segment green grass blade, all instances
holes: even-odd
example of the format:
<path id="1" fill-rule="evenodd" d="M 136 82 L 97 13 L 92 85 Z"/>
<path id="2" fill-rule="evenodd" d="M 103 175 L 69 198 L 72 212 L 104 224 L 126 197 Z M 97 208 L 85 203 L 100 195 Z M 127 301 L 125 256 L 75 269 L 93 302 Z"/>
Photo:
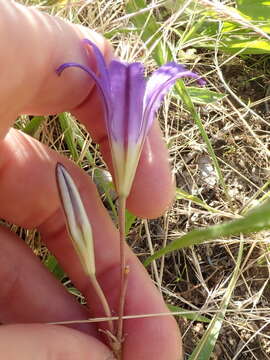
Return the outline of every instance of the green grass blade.
<path id="1" fill-rule="evenodd" d="M 211 158 L 216 172 L 220 183 L 221 184 L 226 195 L 229 200 L 229 197 L 224 179 L 220 168 L 218 160 L 216 156 L 210 140 L 205 130 L 201 119 L 197 112 L 193 103 L 182 80 L 179 80 L 176 85 L 176 89 L 181 97 L 184 103 L 191 114 L 194 120 L 194 121 L 199 129 L 200 133 L 206 144 L 209 155 Z"/>
<path id="2" fill-rule="evenodd" d="M 158 65 L 161 65 L 168 61 L 172 60 L 172 55 L 169 47 L 161 42 L 163 34 L 160 30 L 160 26 L 153 15 L 149 14 L 149 12 L 138 12 L 147 8 L 146 0 L 130 0 L 126 5 L 126 9 L 129 14 L 135 14 L 131 17 L 131 21 L 136 27 L 137 31 L 146 45 L 148 49 L 152 49 L 152 55 Z"/>
<path id="3" fill-rule="evenodd" d="M 212 226 L 202 230 L 194 230 L 172 242 L 164 248 L 158 251 L 154 254 L 146 259 L 145 266 L 149 265 L 152 261 L 173 251 L 186 247 L 199 244 L 207 241 L 223 237 L 228 237 L 241 234 L 240 233 L 245 234 L 270 229 L 270 203 L 269 201 L 264 204 L 250 212 L 246 217 L 232 221 Z"/>
<path id="4" fill-rule="evenodd" d="M 192 103 L 204 105 L 214 103 L 222 99 L 227 96 L 224 94 L 209 90 L 210 89 L 199 87 L 194 87 L 190 86 L 186 88 L 186 90 L 192 101 Z M 176 93 L 176 97 L 180 97 L 179 93 L 180 92 Z"/>
<path id="5" fill-rule="evenodd" d="M 184 199 L 192 202 L 202 207 L 208 211 L 214 213 L 219 213 L 220 211 L 208 205 L 202 200 L 196 196 L 190 194 L 179 188 L 177 188 L 176 191 L 176 198 L 177 200 L 182 199 Z"/>
<path id="6" fill-rule="evenodd" d="M 86 151 L 84 155 L 86 158 L 88 162 L 88 163 L 91 167 L 95 167 L 95 161 L 90 151 Z M 81 151 L 84 149 L 85 141 L 85 139 L 79 134 L 77 134 L 77 138 L 76 136 L 78 146 Z"/>
<path id="7" fill-rule="evenodd" d="M 42 123 L 45 119 L 44 116 L 34 116 L 26 125 L 22 130 L 25 133 L 31 136 L 34 136 L 37 131 Z"/>
<path id="8" fill-rule="evenodd" d="M 106 199 L 108 202 L 111 208 L 113 215 L 114 220 L 116 220 L 118 215 L 117 214 L 117 210 L 112 197 L 112 192 L 114 192 L 114 186 L 112 182 L 105 176 L 103 170 L 95 167 L 94 172 L 94 179 L 97 186 L 104 192 Z"/>
<path id="9" fill-rule="evenodd" d="M 75 126 L 73 121 L 71 117 L 66 113 L 62 113 L 58 115 L 61 128 L 64 135 L 64 137 L 67 147 L 71 154 L 74 161 L 77 161 L 79 158 L 79 154 L 76 147 L 75 136 Z"/>
<path id="10" fill-rule="evenodd" d="M 136 219 L 136 216 L 132 214 L 132 213 L 127 210 L 126 209 L 125 218 L 125 231 L 127 236 L 129 232 Z"/>
<path id="11" fill-rule="evenodd" d="M 121 34 L 129 34 L 133 32 L 137 32 L 137 30 L 132 28 L 119 28 L 103 33 L 103 36 L 107 39 L 111 39 L 115 36 Z"/>
<path id="12" fill-rule="evenodd" d="M 184 32 L 181 41 L 182 44 L 184 44 L 189 41 L 197 37 L 198 35 L 201 31 L 204 26 L 204 24 L 206 20 L 206 16 L 202 16 L 198 21 L 194 21 L 194 25 L 190 28 L 188 32 Z"/>
<path id="13" fill-rule="evenodd" d="M 192 354 L 189 358 L 189 360 L 206 360 L 210 359 L 212 353 L 218 337 L 226 312 L 229 303 L 234 289 L 240 273 L 240 267 L 242 259 L 243 251 L 243 239 L 240 243 L 236 265 L 231 279 L 225 293 L 221 303 L 220 308 L 211 321 L 201 340 L 199 342 Z"/>
<path id="14" fill-rule="evenodd" d="M 243 216 L 254 207 L 253 201 L 256 201 L 258 206 L 259 205 L 261 204 L 265 201 L 269 199 L 270 195 L 270 191 L 265 192 L 265 190 L 269 188 L 270 182 L 270 180 L 267 180 L 264 185 L 248 200 L 241 212 L 241 216 L 242 214 Z M 258 197 L 263 193 L 263 194 L 259 199 Z"/>
<path id="15" fill-rule="evenodd" d="M 217 209 L 214 208 L 210 206 L 201 199 L 198 197 L 194 195 L 192 195 L 179 188 L 176 188 L 176 199 L 179 200 L 184 200 L 189 201 L 203 208 L 209 212 L 216 214 L 218 214 L 224 217 L 231 218 L 237 218 L 235 217 L 237 216 L 232 213 L 225 212 L 221 210 Z M 241 213 L 241 215 L 245 215 L 243 214 Z"/>
<path id="16" fill-rule="evenodd" d="M 206 317 L 199 314 L 193 311 L 189 311 L 180 307 L 168 304 L 167 305 L 167 306 L 171 312 L 179 312 L 179 314 L 174 314 L 174 316 L 179 316 L 185 318 L 189 320 L 202 322 L 206 323 L 210 323 L 210 320 Z"/>
<path id="17" fill-rule="evenodd" d="M 255 21 L 259 21 L 263 22 L 263 21 L 267 24 L 269 23 L 270 13 L 270 2 L 265 0 L 236 0 L 237 6 L 237 10 L 243 14 L 248 18 L 251 20 Z"/>
<path id="18" fill-rule="evenodd" d="M 66 276 L 65 273 L 59 264 L 57 260 L 53 255 L 49 255 L 44 264 L 53 275 L 60 281 L 62 281 L 65 276 Z"/>

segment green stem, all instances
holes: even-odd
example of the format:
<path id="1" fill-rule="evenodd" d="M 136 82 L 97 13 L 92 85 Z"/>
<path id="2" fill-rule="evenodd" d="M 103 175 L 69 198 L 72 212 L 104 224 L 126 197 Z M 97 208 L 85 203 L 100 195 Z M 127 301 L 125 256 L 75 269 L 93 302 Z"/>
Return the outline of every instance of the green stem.
<path id="1" fill-rule="evenodd" d="M 125 218 L 126 200 L 126 196 L 119 196 L 118 219 L 119 223 L 120 245 L 120 286 L 119 307 L 118 314 L 119 320 L 118 319 L 117 337 L 118 340 L 121 344 L 123 340 L 123 318 L 124 314 L 125 298 L 127 286 L 127 277 L 129 269 L 126 265 L 125 246 Z"/>
<path id="2" fill-rule="evenodd" d="M 103 308 L 105 314 L 108 318 L 108 324 L 109 330 L 112 335 L 114 334 L 114 328 L 113 323 L 111 319 L 112 317 L 110 309 L 106 298 L 102 289 L 99 284 L 99 283 L 96 278 L 96 276 L 91 276 L 90 278 L 92 286 L 93 286 Z"/>

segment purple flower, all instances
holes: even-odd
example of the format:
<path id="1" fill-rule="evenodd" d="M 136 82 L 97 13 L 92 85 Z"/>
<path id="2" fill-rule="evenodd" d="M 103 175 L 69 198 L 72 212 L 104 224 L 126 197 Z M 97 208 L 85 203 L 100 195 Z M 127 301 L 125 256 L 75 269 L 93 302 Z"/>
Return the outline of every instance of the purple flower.
<path id="1" fill-rule="evenodd" d="M 112 60 L 107 66 L 102 54 L 95 44 L 86 39 L 84 40 L 85 46 L 90 46 L 96 58 L 97 68 L 98 74 L 88 67 L 77 63 L 68 63 L 62 64 L 56 71 L 60 75 L 65 68 L 72 67 L 78 67 L 85 71 L 95 82 L 101 94 L 103 101 L 108 137 L 110 142 L 114 171 L 116 187 L 119 196 L 128 197 L 136 171 L 143 145 L 149 130 L 153 122 L 156 112 L 164 98 L 165 95 L 178 79 L 185 77 L 195 78 L 200 85 L 204 85 L 205 81 L 199 78 L 197 74 L 185 69 L 185 67 L 176 63 L 172 62 L 162 66 L 152 74 L 147 82 L 144 76 L 144 66 L 140 63 L 133 63 L 129 64 L 116 60 Z"/>

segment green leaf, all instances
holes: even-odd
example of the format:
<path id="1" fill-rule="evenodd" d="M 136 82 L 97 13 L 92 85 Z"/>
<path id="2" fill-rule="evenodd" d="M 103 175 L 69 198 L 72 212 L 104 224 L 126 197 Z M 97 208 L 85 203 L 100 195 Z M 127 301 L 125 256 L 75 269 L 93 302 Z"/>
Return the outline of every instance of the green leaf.
<path id="1" fill-rule="evenodd" d="M 209 18 L 220 19 L 220 11 L 215 11 L 202 10 L 201 15 L 197 20 L 196 25 L 188 35 L 188 40 L 195 39 L 202 39 L 194 43 L 193 47 L 215 49 L 218 45 L 218 49 L 224 52 L 232 54 L 240 52 L 243 54 L 264 54 L 270 52 L 270 45 L 268 40 L 260 36 L 260 29 L 266 33 L 270 33 L 269 19 L 270 17 L 270 2 L 266 0 L 237 0 L 238 9 L 226 5 L 224 8 L 230 21 L 223 22 L 222 26 L 221 37 L 218 42 L 211 40 L 207 41 L 203 41 L 203 38 L 216 38 L 216 35 L 219 31 L 219 23 L 208 21 Z"/>
<path id="2" fill-rule="evenodd" d="M 218 45 L 219 50 L 230 54 L 234 54 L 242 50 L 241 54 L 251 55 L 252 54 L 265 54 L 270 53 L 270 43 L 265 39 L 261 39 L 255 35 L 250 36 L 250 34 L 247 30 L 246 32 L 240 31 L 242 32 L 236 32 L 229 34 L 224 35 Z M 202 42 L 198 47 L 211 49 L 215 49 L 215 45 L 211 43 L 204 43 Z"/>
<path id="3" fill-rule="evenodd" d="M 67 289 L 69 293 L 73 295 L 82 299 L 83 299 L 82 295 L 80 291 L 74 287 L 68 287 L 65 289 Z"/>
<path id="4" fill-rule="evenodd" d="M 216 209 L 210 206 L 201 199 L 198 197 L 190 194 L 179 188 L 177 188 L 176 191 L 176 199 L 179 200 L 183 199 L 191 202 L 202 207 L 206 210 L 212 213 L 218 214 L 224 217 L 234 218 L 235 217 L 232 213 L 228 213 L 221 210 Z M 245 214 L 240 214 L 243 215 Z"/>
<path id="5" fill-rule="evenodd" d="M 136 216 L 132 214 L 132 213 L 127 210 L 126 209 L 125 216 L 125 231 L 127 236 L 129 232 L 129 231 L 136 219 Z"/>
<path id="6" fill-rule="evenodd" d="M 206 204 L 205 202 L 196 196 L 190 194 L 179 188 L 177 188 L 176 191 L 176 199 L 184 199 L 192 202 L 204 208 L 210 212 L 215 213 L 219 213 L 219 211 Z"/>
<path id="7" fill-rule="evenodd" d="M 66 113 L 62 113 L 58 115 L 60 123 L 61 128 L 63 132 L 65 141 L 74 161 L 77 161 L 79 158 L 79 154 L 76 147 L 75 136 L 76 127 L 70 115 Z"/>
<path id="8" fill-rule="evenodd" d="M 269 22 L 270 16 L 270 1 L 268 0 L 236 0 L 238 10 L 252 20 L 262 21 Z"/>
<path id="9" fill-rule="evenodd" d="M 205 88 L 195 87 L 187 87 L 186 89 L 188 94 L 190 97 L 193 103 L 202 104 L 207 104 L 214 103 L 224 98 L 226 95 L 224 94 L 209 90 Z M 178 98 L 182 99 L 179 94 L 174 91 L 174 95 Z"/>
<path id="10" fill-rule="evenodd" d="M 220 46 L 220 50 L 223 50 L 224 52 L 231 53 L 235 53 L 241 50 L 244 50 L 240 53 L 249 55 L 254 54 L 263 54 L 270 53 L 270 42 L 265 39 L 261 39 L 257 37 L 253 37 L 251 40 L 249 35 L 249 39 L 245 38 L 246 39 L 238 39 L 227 40 L 223 41 L 224 46 Z M 247 33 L 246 36 L 248 36 Z"/>
<path id="11" fill-rule="evenodd" d="M 113 213 L 114 220 L 115 219 L 117 219 L 117 211 L 116 207 L 114 203 L 113 196 L 115 192 L 114 186 L 112 182 L 108 178 L 103 170 L 104 169 L 95 168 L 94 171 L 94 180 L 99 189 L 102 189 L 109 204 Z"/>
<path id="12" fill-rule="evenodd" d="M 137 30 L 138 29 L 130 28 L 117 28 L 115 29 L 114 29 L 105 33 L 103 33 L 103 36 L 108 39 L 110 39 L 117 35 L 122 34 L 130 34 L 132 32 L 136 32 Z"/>
<path id="13" fill-rule="evenodd" d="M 189 320 L 202 322 L 206 323 L 210 323 L 210 321 L 208 318 L 201 315 L 193 311 L 189 311 L 180 307 L 168 304 L 167 305 L 167 306 L 171 312 L 179 312 L 179 313 L 183 312 L 183 314 L 179 314 L 175 315 L 174 313 L 174 316 L 179 316 L 185 318 Z"/>
<path id="14" fill-rule="evenodd" d="M 252 29 L 247 29 L 235 22 L 224 22 L 222 27 L 221 36 L 220 40 L 218 42 L 214 41 L 204 41 L 203 39 L 194 43 L 194 47 L 198 48 L 202 48 L 215 49 L 218 45 L 218 49 L 224 52 L 232 54 L 236 53 L 241 51 L 241 54 L 260 54 L 269 53 L 270 49 L 269 41 L 266 39 L 260 37 L 260 35 L 252 31 Z M 201 26 L 201 32 L 193 34 L 194 38 L 201 36 L 207 38 L 215 37 L 218 32 L 218 24 L 206 22 Z M 270 27 L 261 26 L 260 28 L 266 32 L 270 32 Z"/>
<path id="15" fill-rule="evenodd" d="M 212 226 L 202 230 L 194 230 L 179 238 L 169 244 L 164 248 L 158 251 L 154 254 L 146 259 L 145 266 L 149 265 L 152 261 L 173 251 L 186 247 L 199 244 L 207 241 L 223 237 L 230 237 L 242 233 L 244 234 L 270 229 L 270 200 L 264 204 L 256 208 L 247 215 L 246 217 L 232 221 Z"/>
<path id="16" fill-rule="evenodd" d="M 168 61 L 172 60 L 172 55 L 170 50 L 168 46 L 161 41 L 163 37 L 163 33 L 160 29 L 160 26 L 157 22 L 154 16 L 149 13 L 149 11 L 139 12 L 142 10 L 146 9 L 147 5 L 145 0 L 130 0 L 126 5 L 126 9 L 129 14 L 134 14 L 130 20 L 136 27 L 137 32 L 140 34 L 141 38 L 145 43 L 148 49 L 152 49 L 152 55 L 158 65 L 161 65 Z"/>
<path id="17" fill-rule="evenodd" d="M 62 281 L 65 276 L 65 273 L 58 263 L 57 259 L 52 255 L 49 255 L 44 264 L 49 270 L 58 280 Z"/>
<path id="18" fill-rule="evenodd" d="M 39 128 L 41 124 L 44 120 L 45 119 L 44 116 L 35 116 L 31 118 L 31 119 L 22 130 L 25 133 L 33 137 Z"/>

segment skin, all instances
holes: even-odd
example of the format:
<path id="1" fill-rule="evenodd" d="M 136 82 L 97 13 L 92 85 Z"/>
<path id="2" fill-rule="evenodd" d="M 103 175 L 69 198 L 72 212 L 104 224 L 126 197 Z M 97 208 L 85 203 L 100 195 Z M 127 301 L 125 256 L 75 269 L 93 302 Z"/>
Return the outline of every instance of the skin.
<path id="1" fill-rule="evenodd" d="M 33 9 L 24 7 L 10 0 L 0 0 L 0 26 L 1 42 L 0 61 L 1 67 L 0 100 L 0 218 L 27 228 L 36 227 L 41 233 L 43 241 L 54 254 L 76 287 L 86 296 L 91 312 L 77 303 L 45 268 L 27 246 L 4 226 L 0 227 L 0 321 L 5 325 L 0 327 L 0 357 L 11 360 L 26 359 L 44 360 L 79 359 L 108 360 L 112 357 L 98 329 L 105 324 L 80 324 L 70 327 L 41 324 L 48 322 L 85 319 L 102 315 L 102 310 L 80 265 L 67 234 L 55 182 L 55 166 L 57 162 L 62 162 L 71 174 L 80 191 L 93 228 L 98 278 L 113 310 L 117 309 L 119 272 L 119 243 L 118 234 L 100 200 L 95 187 L 86 174 L 70 161 L 37 141 L 10 127 L 19 114 L 52 114 L 69 110 L 85 125 L 94 140 L 100 144 L 103 156 L 111 170 L 111 160 L 100 102 L 95 88 L 86 74 L 78 69 L 68 69 L 59 78 L 55 73 L 55 69 L 64 62 L 73 61 L 92 66 L 94 61 L 91 57 L 87 58 L 80 40 L 87 37 L 97 44 L 108 60 L 112 57 L 111 47 L 101 36 L 89 30 L 40 13 Z M 159 128 L 156 123 L 150 132 L 145 145 L 128 205 L 129 209 L 138 216 L 152 218 L 161 215 L 169 206 L 173 198 L 174 186 L 169 169 L 168 156 Z M 124 347 L 124 360 L 181 360 L 181 337 L 174 318 L 167 316 L 125 321 L 124 331 L 127 335 Z M 130 266 L 130 271 L 126 303 L 126 314 L 141 314 L 167 312 L 166 306 L 145 270 L 131 250 L 127 247 L 127 261 Z"/>

